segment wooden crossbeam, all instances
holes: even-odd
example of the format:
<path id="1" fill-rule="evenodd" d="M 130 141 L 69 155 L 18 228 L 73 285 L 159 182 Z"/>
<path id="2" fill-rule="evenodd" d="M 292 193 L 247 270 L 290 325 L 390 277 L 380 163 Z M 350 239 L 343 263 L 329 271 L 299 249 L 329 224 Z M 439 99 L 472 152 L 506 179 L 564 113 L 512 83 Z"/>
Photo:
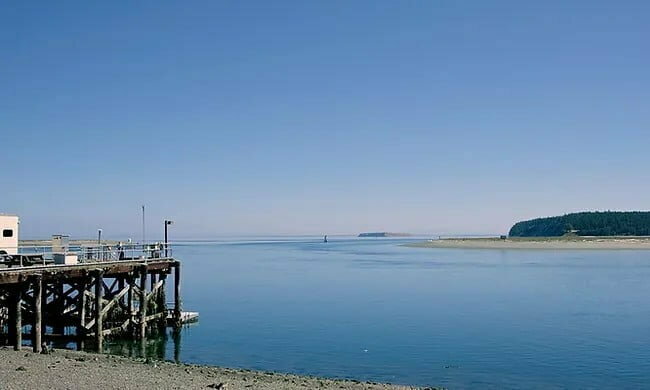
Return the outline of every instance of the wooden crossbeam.
<path id="1" fill-rule="evenodd" d="M 76 306 L 72 305 L 68 305 L 70 306 L 65 307 L 63 311 L 63 315 L 68 315 L 69 313 L 76 312 L 78 311 Z"/>
<path id="2" fill-rule="evenodd" d="M 135 283 L 134 282 L 132 286 L 134 293 L 134 294 L 139 295 L 141 292 L 142 291 L 140 287 Z"/>
<path id="3" fill-rule="evenodd" d="M 111 284 L 110 288 L 108 290 L 109 293 L 112 293 L 118 282 L 118 278 L 114 278 L 113 282 Z"/>
<path id="4" fill-rule="evenodd" d="M 104 281 L 102 281 L 104 288 L 105 293 L 104 294 L 105 297 L 110 297 L 114 296 L 116 292 L 114 290 L 118 283 L 119 279 L 120 278 L 114 278 L 110 286 Z M 118 292 L 121 291 L 120 289 Z"/>
<path id="5" fill-rule="evenodd" d="M 146 299 L 149 300 L 153 297 L 155 293 L 159 290 L 164 283 L 164 281 L 163 280 L 159 280 L 154 286 L 152 290 L 148 295 L 147 293 Z"/>
<path id="6" fill-rule="evenodd" d="M 70 295 L 76 291 L 77 287 L 72 283 L 65 283 L 63 286 L 62 286 L 57 283 L 53 284 L 49 284 L 44 290 L 46 295 L 53 299 L 49 303 L 57 302 L 63 300 L 70 299 Z M 67 290 L 59 290 L 64 288 L 66 284 L 69 286 Z"/>
<path id="7" fill-rule="evenodd" d="M 120 326 L 108 329 L 103 331 L 102 334 L 106 336 L 111 334 L 115 332 L 123 332 L 127 330 L 128 326 L 131 321 L 130 317 L 124 321 Z"/>
<path id="8" fill-rule="evenodd" d="M 152 320 L 167 316 L 167 312 L 165 309 L 164 311 L 154 314 L 150 315 L 145 317 L 145 322 L 148 322 Z"/>
<path id="9" fill-rule="evenodd" d="M 108 293 L 112 290 L 110 288 L 102 278 L 102 282 L 103 290 L 107 293 Z"/>
<path id="10" fill-rule="evenodd" d="M 94 300 L 95 298 L 95 294 L 93 292 L 86 290 L 85 293 L 87 296 Z M 103 298 L 101 298 L 104 304 L 108 302 L 108 300 Z"/>
<path id="11" fill-rule="evenodd" d="M 102 317 L 121 299 L 129 290 L 129 286 L 127 285 L 114 297 L 110 301 L 102 298 L 102 302 L 104 302 L 103 306 L 101 313 Z M 96 323 L 95 318 L 86 323 L 84 327 L 87 329 L 91 329 Z M 85 294 L 94 299 L 95 294 L 86 290 Z"/>
<path id="12" fill-rule="evenodd" d="M 129 286 L 125 286 L 122 290 L 109 301 L 105 305 L 101 313 L 103 317 L 128 291 L 129 290 Z"/>
<path id="13" fill-rule="evenodd" d="M 117 305 L 127 313 L 129 313 L 130 308 L 129 307 L 128 302 L 126 303 L 121 300 L 118 300 L 117 303 Z M 130 291 L 127 289 L 127 293 Z M 129 288 L 127 287 L 129 286 L 125 287 L 126 288 Z"/>

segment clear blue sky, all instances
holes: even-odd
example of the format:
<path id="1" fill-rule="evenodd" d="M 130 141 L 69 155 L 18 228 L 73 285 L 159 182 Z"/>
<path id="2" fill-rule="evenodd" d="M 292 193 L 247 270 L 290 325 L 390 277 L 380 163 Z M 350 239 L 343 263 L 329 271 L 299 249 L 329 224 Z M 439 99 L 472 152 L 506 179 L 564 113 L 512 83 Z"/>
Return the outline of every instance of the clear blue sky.
<path id="1" fill-rule="evenodd" d="M 226 234 L 328 234 L 378 230 L 436 233 L 501 233 L 518 219 L 592 209 L 649 209 L 650 199 L 650 46 L 650 1 L 264 1 L 55 1 L 43 2 L 9 1 L 0 5 L 0 115 L 2 179 L 0 211 L 21 215 L 23 236 L 47 236 L 53 232 L 92 237 L 100 226 L 107 236 L 139 235 L 140 204 L 147 204 L 149 231 L 161 230 L 163 217 L 174 218 L 176 237 L 210 237 Z"/>

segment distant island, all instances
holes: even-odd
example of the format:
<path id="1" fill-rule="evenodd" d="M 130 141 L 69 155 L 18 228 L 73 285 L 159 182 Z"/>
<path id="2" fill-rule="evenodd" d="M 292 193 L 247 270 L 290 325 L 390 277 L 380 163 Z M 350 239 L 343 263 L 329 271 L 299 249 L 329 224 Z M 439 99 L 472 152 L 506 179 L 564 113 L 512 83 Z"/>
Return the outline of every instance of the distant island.
<path id="1" fill-rule="evenodd" d="M 366 232 L 358 234 L 358 237 L 407 237 L 411 235 L 407 233 L 402 233 L 382 232 Z"/>
<path id="2" fill-rule="evenodd" d="M 509 237 L 558 237 L 567 235 L 588 236 L 650 236 L 650 212 L 635 211 L 627 212 L 619 212 L 608 211 L 604 212 L 581 212 L 552 217 L 540 218 L 519 222 L 513 225 L 509 233 Z"/>

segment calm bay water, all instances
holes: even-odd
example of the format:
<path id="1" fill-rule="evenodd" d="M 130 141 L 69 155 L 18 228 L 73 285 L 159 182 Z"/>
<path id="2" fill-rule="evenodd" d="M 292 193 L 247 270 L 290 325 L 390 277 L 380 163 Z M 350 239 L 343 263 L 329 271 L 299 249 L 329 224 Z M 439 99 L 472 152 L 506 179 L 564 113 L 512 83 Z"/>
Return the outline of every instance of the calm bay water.
<path id="1" fill-rule="evenodd" d="M 298 238 L 272 242 L 258 241 L 184 244 L 175 247 L 174 256 L 182 260 L 184 309 L 201 312 L 200 322 L 183 330 L 176 351 L 181 361 L 235 367 L 406 384 L 445 386 L 451 388 L 647 388 L 650 384 L 650 253 L 641 251 L 558 251 L 423 249 L 399 246 L 409 240 L 375 239 L 333 239 L 326 244 L 317 239 Z M 174 344 L 170 341 L 158 347 L 167 359 L 174 355 Z"/>

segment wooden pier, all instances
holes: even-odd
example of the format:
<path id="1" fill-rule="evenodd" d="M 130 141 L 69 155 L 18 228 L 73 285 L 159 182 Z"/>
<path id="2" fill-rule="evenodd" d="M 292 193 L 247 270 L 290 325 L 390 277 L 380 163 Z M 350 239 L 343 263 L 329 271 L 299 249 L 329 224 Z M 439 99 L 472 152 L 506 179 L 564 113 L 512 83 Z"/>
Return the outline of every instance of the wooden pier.
<path id="1" fill-rule="evenodd" d="M 173 258 L 157 258 L 93 262 L 70 265 L 45 265 L 14 268 L 0 268 L 0 343 L 11 345 L 17 350 L 21 347 L 23 339 L 30 339 L 34 352 L 40 352 L 43 344 L 49 341 L 62 339 L 76 342 L 79 349 L 84 349 L 84 343 L 89 342 L 100 353 L 103 349 L 104 338 L 116 336 L 141 339 L 158 332 L 164 332 L 168 323 L 177 328 L 183 323 L 180 288 L 181 263 Z M 173 307 L 168 309 L 166 301 L 168 279 L 173 279 Z"/>

